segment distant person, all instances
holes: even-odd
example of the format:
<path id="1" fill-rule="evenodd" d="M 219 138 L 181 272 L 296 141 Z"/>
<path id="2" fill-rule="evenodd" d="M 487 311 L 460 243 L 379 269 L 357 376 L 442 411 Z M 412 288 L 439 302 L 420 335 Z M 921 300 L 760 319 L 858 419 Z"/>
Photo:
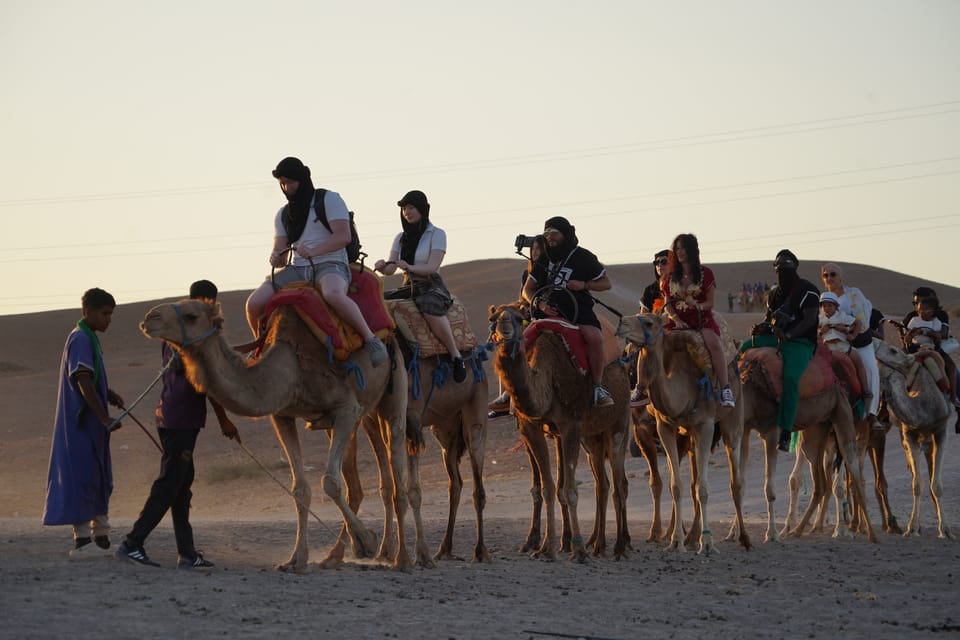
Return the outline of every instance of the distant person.
<path id="1" fill-rule="evenodd" d="M 82 295 L 82 317 L 67 338 L 61 359 L 56 414 L 50 454 L 46 497 L 42 523 L 46 525 L 73 525 L 74 546 L 69 557 L 80 558 L 111 554 L 109 534 L 108 506 L 113 487 L 109 429 L 112 423 L 107 404 L 123 409 L 124 403 L 121 397 L 108 387 L 107 373 L 97 332 L 105 332 L 111 323 L 116 304 L 114 297 L 103 289 L 91 288 Z"/>
<path id="2" fill-rule="evenodd" d="M 664 311 L 668 318 L 663 327 L 666 331 L 688 329 L 697 331 L 701 334 L 705 346 L 711 357 L 713 368 L 720 387 L 720 406 L 725 407 L 735 407 L 735 399 L 729 385 L 728 367 L 724 360 L 719 327 L 713 315 L 716 281 L 711 269 L 701 264 L 698 240 L 694 234 L 679 234 L 671 245 L 672 257 L 661 282 L 661 288 L 664 298 Z"/>
<path id="3" fill-rule="evenodd" d="M 509 415 L 510 411 L 510 404 L 511 400 L 508 392 L 503 389 L 502 379 L 500 379 L 500 393 L 488 406 L 489 411 L 488 418 L 493 419 Z M 533 238 L 533 242 L 530 247 L 530 255 L 526 266 L 521 276 L 521 285 L 519 299 L 523 300 L 522 291 L 531 270 L 534 262 L 539 259 L 544 250 L 544 239 L 542 235 L 538 235 Z"/>
<path id="4" fill-rule="evenodd" d="M 461 384 L 466 378 L 466 367 L 456 342 L 451 324 L 447 314 L 453 303 L 453 298 L 442 279 L 439 270 L 447 249 L 446 235 L 444 230 L 437 227 L 430 221 L 430 205 L 426 196 L 421 190 L 408 191 L 398 202 L 402 231 L 395 238 L 387 260 L 377 260 L 374 268 L 389 277 L 399 269 L 404 272 L 402 286 L 411 286 L 414 291 L 412 298 L 434 336 L 444 345 L 451 359 L 454 381 Z"/>
<path id="5" fill-rule="evenodd" d="M 813 356 L 817 338 L 820 293 L 815 284 L 798 276 L 799 259 L 790 250 L 784 249 L 777 253 L 773 266 L 777 275 L 777 284 L 771 288 L 767 300 L 767 309 L 764 322 L 754 326 L 750 338 L 743 343 L 741 351 L 756 347 L 778 347 L 783 361 L 783 386 L 781 400 L 778 406 L 777 423 L 781 430 L 778 446 L 781 451 L 788 451 L 799 404 L 799 384 L 800 378 Z"/>
<path id="6" fill-rule="evenodd" d="M 200 430 L 206 424 L 206 404 L 208 400 L 217 416 L 223 436 L 239 441 L 239 435 L 235 426 L 218 403 L 197 390 L 187 379 L 180 355 L 164 341 L 161 347 L 162 362 L 165 368 L 156 416 L 157 431 L 162 448 L 159 474 L 151 486 L 150 492 L 137 520 L 116 551 L 116 558 L 147 566 L 161 566 L 149 558 L 144 549 L 144 542 L 169 510 L 171 515 L 178 554 L 177 568 L 207 569 L 215 566 L 194 547 L 193 531 L 189 519 L 192 496 L 191 489 L 195 474 L 194 457 L 195 446 Z M 218 291 L 216 286 L 208 280 L 200 280 L 191 285 L 189 295 L 192 299 L 215 305 Z"/>
<path id="7" fill-rule="evenodd" d="M 594 254 L 580 245 L 573 226 L 565 217 L 555 216 L 546 220 L 544 227 L 545 250 L 543 255 L 536 261 L 523 289 L 523 298 L 531 304 L 533 318 L 559 317 L 577 325 L 586 345 L 588 362 L 594 388 L 592 402 L 593 406 L 613 406 L 614 400 L 601 383 L 605 363 L 603 341 L 600 323 L 593 310 L 594 301 L 589 292 L 605 291 L 611 288 L 611 282 L 605 268 Z M 539 289 L 549 288 L 546 295 L 536 296 Z"/>
<path id="8" fill-rule="evenodd" d="M 943 325 L 936 315 L 939 304 L 937 299 L 932 297 L 926 297 L 920 299 L 917 305 L 917 315 L 913 316 L 906 326 L 907 331 L 906 338 L 908 349 L 911 353 L 923 350 L 938 350 L 942 339 Z"/>
<path id="9" fill-rule="evenodd" d="M 655 254 L 653 260 L 655 279 L 644 288 L 639 303 L 639 313 L 658 313 L 662 312 L 664 301 L 661 284 L 669 262 L 670 249 L 662 249 Z M 649 399 L 644 388 L 636 383 L 631 392 L 630 403 L 632 407 L 642 407 L 649 403 Z M 639 360 L 637 366 L 637 378 L 639 378 Z"/>
<path id="10" fill-rule="evenodd" d="M 263 312 L 277 288 L 298 281 L 308 281 L 317 286 L 323 299 L 337 315 L 360 335 L 373 366 L 377 367 L 387 360 L 388 354 L 382 341 L 373 334 L 356 303 L 346 293 L 352 279 L 345 248 L 351 239 L 348 209 L 340 194 L 327 190 L 323 196 L 323 204 L 329 229 L 322 223 L 314 206 L 317 193 L 311 180 L 310 169 L 297 158 L 287 157 L 280 162 L 272 173 L 288 202 L 275 216 L 273 249 L 268 262 L 279 271 L 268 277 L 249 297 L 246 304 L 247 321 L 256 340 L 259 336 Z M 292 264 L 287 264 L 290 252 L 294 254 Z"/>

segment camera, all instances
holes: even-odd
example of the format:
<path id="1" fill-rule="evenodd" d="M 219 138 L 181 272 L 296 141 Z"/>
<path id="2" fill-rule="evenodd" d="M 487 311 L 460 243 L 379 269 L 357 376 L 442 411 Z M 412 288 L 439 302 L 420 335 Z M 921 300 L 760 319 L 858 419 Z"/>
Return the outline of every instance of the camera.
<path id="1" fill-rule="evenodd" d="M 516 237 L 515 242 L 515 248 L 519 251 L 524 248 L 531 248 L 534 244 L 537 236 L 529 236 L 521 234 Z"/>

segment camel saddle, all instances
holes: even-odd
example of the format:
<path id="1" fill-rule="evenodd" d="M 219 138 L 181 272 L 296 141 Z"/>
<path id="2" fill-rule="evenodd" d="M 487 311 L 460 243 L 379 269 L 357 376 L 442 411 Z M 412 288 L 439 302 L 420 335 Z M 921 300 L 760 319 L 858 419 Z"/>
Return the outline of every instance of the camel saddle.
<path id="1" fill-rule="evenodd" d="M 743 352 L 740 359 L 741 381 L 745 382 L 750 374 L 759 370 L 764 377 L 768 388 L 778 401 L 783 395 L 783 361 L 777 349 L 773 347 L 755 347 Z M 821 393 L 838 381 L 833 368 L 833 352 L 822 345 L 818 345 L 799 382 L 799 398 L 805 399 Z M 852 377 L 856 379 L 855 370 Z"/>
<path id="2" fill-rule="evenodd" d="M 523 333 L 525 349 L 529 352 L 535 342 L 543 332 L 554 333 L 559 337 L 571 358 L 571 362 L 580 373 L 586 376 L 590 371 L 586 344 L 578 325 L 556 318 L 536 319 L 525 329 Z M 608 363 L 618 359 L 621 351 L 614 329 L 610 323 L 603 318 L 599 316 L 604 343 L 604 362 Z"/>
<path id="3" fill-rule="evenodd" d="M 831 355 L 831 365 L 834 372 L 838 379 L 847 391 L 849 397 L 854 398 L 859 398 L 864 392 L 857 373 L 855 364 L 848 354 L 841 352 L 830 351 Z"/>
<path id="4" fill-rule="evenodd" d="M 393 319 L 399 332 L 408 343 L 419 345 L 418 356 L 425 357 L 443 354 L 447 354 L 447 349 L 433 333 L 412 299 L 386 300 L 387 308 Z M 478 342 L 469 322 L 465 308 L 457 297 L 453 295 L 453 303 L 447 313 L 458 349 L 462 354 L 477 348 Z"/>
<path id="5" fill-rule="evenodd" d="M 273 295 L 267 306 L 263 317 L 268 318 L 278 307 L 288 305 L 292 307 L 321 343 L 329 347 L 334 357 L 341 361 L 347 360 L 350 354 L 363 346 L 363 339 L 354 329 L 339 318 L 323 299 L 318 288 L 307 280 L 288 284 Z M 383 340 L 390 336 L 396 327 L 383 299 L 382 281 L 373 271 L 356 263 L 350 265 L 352 277 L 347 294 L 359 307 L 372 332 Z"/>

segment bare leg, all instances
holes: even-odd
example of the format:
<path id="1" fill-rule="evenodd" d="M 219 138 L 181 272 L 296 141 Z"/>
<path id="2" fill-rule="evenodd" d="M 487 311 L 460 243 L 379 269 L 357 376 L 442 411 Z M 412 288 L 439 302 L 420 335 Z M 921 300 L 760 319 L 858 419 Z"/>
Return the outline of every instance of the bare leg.
<path id="1" fill-rule="evenodd" d="M 362 315 L 358 306 L 346 293 L 348 284 L 341 276 L 335 273 L 328 273 L 321 277 L 318 284 L 324 301 L 336 312 L 338 316 L 348 324 L 365 340 L 372 338 L 373 334 Z"/>
<path id="2" fill-rule="evenodd" d="M 462 358 L 457 346 L 449 320 L 446 315 L 439 316 L 423 314 L 431 331 L 443 344 L 452 358 Z"/>

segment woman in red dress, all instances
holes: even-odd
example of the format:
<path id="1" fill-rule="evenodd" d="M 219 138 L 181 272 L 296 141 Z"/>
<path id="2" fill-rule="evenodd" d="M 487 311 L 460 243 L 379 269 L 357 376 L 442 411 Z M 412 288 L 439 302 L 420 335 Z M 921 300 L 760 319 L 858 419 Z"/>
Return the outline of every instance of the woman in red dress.
<path id="1" fill-rule="evenodd" d="M 735 400 L 729 385 L 728 370 L 724 360 L 719 328 L 713 314 L 716 281 L 711 268 L 701 265 L 698 239 L 692 234 L 679 234 L 671 244 L 672 255 L 665 274 L 660 284 L 665 302 L 664 307 L 668 319 L 664 326 L 665 330 L 687 329 L 699 331 L 710 354 L 721 392 L 721 407 L 735 407 Z"/>

